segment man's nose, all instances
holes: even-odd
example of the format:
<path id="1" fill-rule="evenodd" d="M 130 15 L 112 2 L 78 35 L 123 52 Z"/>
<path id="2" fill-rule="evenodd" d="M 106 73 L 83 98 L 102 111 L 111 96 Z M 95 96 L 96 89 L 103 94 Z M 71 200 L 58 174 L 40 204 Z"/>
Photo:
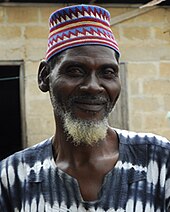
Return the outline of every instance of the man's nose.
<path id="1" fill-rule="evenodd" d="M 104 89 L 104 88 L 101 83 L 99 78 L 98 77 L 94 75 L 91 75 L 87 77 L 84 81 L 80 87 L 81 91 L 83 91 L 95 94 L 101 93 Z"/>

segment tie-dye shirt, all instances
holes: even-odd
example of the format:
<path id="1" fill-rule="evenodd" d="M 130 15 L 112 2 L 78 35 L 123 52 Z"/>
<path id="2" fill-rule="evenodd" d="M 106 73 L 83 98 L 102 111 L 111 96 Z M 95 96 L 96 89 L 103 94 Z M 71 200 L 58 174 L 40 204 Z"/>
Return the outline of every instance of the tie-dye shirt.
<path id="1" fill-rule="evenodd" d="M 162 137 L 151 134 L 135 133 L 122 130 L 117 130 L 119 138 L 119 158 L 115 166 L 104 178 L 100 192 L 96 201 L 83 201 L 77 180 L 56 167 L 53 157 L 51 139 L 46 140 L 35 146 L 28 148 L 9 157 L 1 162 L 0 167 L 0 212 L 49 212 L 86 212 L 84 211 L 92 212 L 144 212 L 166 212 L 170 211 L 170 144 L 168 140 Z"/>

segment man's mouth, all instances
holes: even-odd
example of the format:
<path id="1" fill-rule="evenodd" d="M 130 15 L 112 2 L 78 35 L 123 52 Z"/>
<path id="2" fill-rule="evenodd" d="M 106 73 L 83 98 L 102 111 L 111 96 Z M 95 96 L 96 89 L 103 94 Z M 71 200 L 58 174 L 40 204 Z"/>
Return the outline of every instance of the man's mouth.
<path id="1" fill-rule="evenodd" d="M 89 100 L 85 99 L 87 100 L 77 100 L 76 99 L 75 104 L 77 107 L 78 108 L 85 111 L 94 112 L 98 112 L 102 110 L 105 106 L 106 105 L 106 101 L 102 100 L 104 101 L 96 100 Z"/>

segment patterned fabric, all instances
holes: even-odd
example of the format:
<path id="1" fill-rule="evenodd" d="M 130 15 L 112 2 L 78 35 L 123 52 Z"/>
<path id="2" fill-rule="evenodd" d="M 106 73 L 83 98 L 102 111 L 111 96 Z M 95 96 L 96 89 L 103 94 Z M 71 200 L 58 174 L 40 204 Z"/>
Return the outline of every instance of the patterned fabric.
<path id="1" fill-rule="evenodd" d="M 5 212 L 54 212 L 64 212 L 68 211 L 77 212 L 105 212 L 103 211 L 112 212 L 170 212 L 170 143 L 165 138 L 151 134 L 138 134 L 121 130 L 117 130 L 120 142 L 119 148 L 120 152 L 119 158 L 115 167 L 105 176 L 98 200 L 91 202 L 84 201 L 81 195 L 79 188 L 78 183 L 75 179 L 58 169 L 52 157 L 52 149 L 51 138 L 35 146 L 22 151 L 15 154 L 2 161 L 0 165 L 0 211 Z"/>
<path id="2" fill-rule="evenodd" d="M 60 52 L 67 49 L 72 47 L 84 45 L 93 44 L 101 45 L 109 47 L 115 50 L 120 55 L 118 46 L 110 27 L 110 16 L 109 12 L 105 9 L 97 6 L 87 5 L 79 5 L 75 6 L 72 6 L 60 9 L 51 14 L 49 21 L 50 29 L 48 41 L 48 48 L 46 54 L 46 60 L 48 61 L 51 57 Z"/>

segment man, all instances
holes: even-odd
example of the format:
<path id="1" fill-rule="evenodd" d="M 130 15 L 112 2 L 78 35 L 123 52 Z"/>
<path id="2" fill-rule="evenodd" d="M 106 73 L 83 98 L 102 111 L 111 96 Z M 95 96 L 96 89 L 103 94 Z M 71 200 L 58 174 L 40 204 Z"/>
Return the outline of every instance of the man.
<path id="1" fill-rule="evenodd" d="M 44 212 L 57 211 L 101 211 L 120 212 L 124 211 L 131 212 L 163 212 L 170 211 L 170 144 L 165 138 L 150 134 L 135 133 L 111 128 L 108 124 L 108 115 L 112 110 L 119 96 L 120 91 L 119 70 L 119 50 L 109 25 L 110 16 L 108 11 L 100 7 L 88 5 L 79 5 L 64 8 L 54 12 L 50 18 L 50 30 L 48 48 L 45 60 L 41 62 L 38 75 L 39 88 L 44 92 L 49 92 L 54 112 L 56 130 L 53 137 L 35 146 L 14 154 L 1 162 L 0 211 Z"/>

